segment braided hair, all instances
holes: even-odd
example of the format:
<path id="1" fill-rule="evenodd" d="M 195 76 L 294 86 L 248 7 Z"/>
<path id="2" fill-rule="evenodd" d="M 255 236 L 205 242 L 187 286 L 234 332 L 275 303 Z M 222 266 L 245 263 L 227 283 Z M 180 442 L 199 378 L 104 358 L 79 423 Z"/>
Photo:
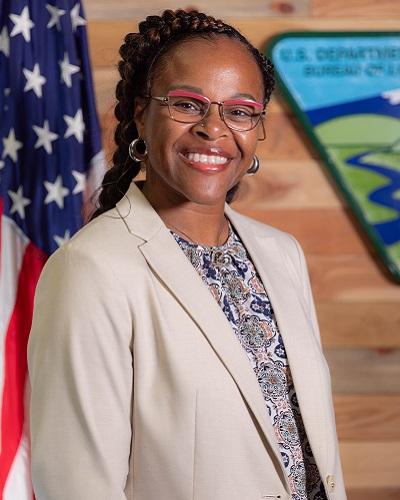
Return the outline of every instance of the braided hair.
<path id="1" fill-rule="evenodd" d="M 114 112 L 118 122 L 114 135 L 114 139 L 117 146 L 112 158 L 112 167 L 105 173 L 97 203 L 97 208 L 92 215 L 91 219 L 114 207 L 119 200 L 123 197 L 133 179 L 140 172 L 140 163 L 132 159 L 128 154 L 129 143 L 139 136 L 134 119 L 134 103 L 136 97 L 147 95 L 150 90 L 156 67 L 160 63 L 167 52 L 182 41 L 197 38 L 212 38 L 219 35 L 223 35 L 240 42 L 246 47 L 253 56 L 260 69 L 263 80 L 265 103 L 269 101 L 274 85 L 273 67 L 271 62 L 267 59 L 241 34 L 234 28 L 220 20 L 196 11 L 187 12 L 180 9 L 175 11 L 165 10 L 161 16 L 148 16 L 145 21 L 139 22 L 139 32 L 127 34 L 119 51 L 121 58 L 118 64 L 118 68 L 121 79 L 116 86 L 116 96 L 117 102 Z M 231 201 L 237 186 L 233 186 L 227 194 L 227 202 Z"/>

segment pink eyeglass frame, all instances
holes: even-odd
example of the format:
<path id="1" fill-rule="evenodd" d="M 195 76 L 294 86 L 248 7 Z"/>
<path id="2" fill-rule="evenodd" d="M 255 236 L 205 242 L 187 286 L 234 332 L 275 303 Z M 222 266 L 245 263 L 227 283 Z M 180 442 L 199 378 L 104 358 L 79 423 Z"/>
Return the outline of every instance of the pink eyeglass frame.
<path id="1" fill-rule="evenodd" d="M 260 109 L 264 109 L 264 105 L 260 103 L 251 99 L 230 99 L 220 102 L 216 101 L 212 101 L 207 97 L 190 91 L 182 90 L 176 89 L 178 90 L 173 90 L 168 92 L 167 97 L 171 96 L 172 97 L 178 96 L 195 98 L 208 104 L 212 104 L 223 105 L 223 104 L 230 105 L 251 104 Z"/>

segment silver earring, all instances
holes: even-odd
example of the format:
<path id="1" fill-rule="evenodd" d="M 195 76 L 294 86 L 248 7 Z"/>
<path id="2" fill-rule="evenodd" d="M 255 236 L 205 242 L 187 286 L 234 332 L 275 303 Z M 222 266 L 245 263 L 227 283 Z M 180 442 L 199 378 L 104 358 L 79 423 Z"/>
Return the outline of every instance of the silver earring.
<path id="1" fill-rule="evenodd" d="M 258 171 L 260 167 L 260 163 L 258 157 L 255 155 L 254 155 L 252 164 L 251 165 L 247 171 L 247 175 L 253 175 Z"/>
<path id="2" fill-rule="evenodd" d="M 147 145 L 144 139 L 143 139 L 139 137 L 135 139 L 129 144 L 129 146 L 128 150 L 130 158 L 133 160 L 137 162 L 141 162 L 145 160 L 147 156 Z M 140 148 L 141 151 L 138 150 L 138 144 Z"/>

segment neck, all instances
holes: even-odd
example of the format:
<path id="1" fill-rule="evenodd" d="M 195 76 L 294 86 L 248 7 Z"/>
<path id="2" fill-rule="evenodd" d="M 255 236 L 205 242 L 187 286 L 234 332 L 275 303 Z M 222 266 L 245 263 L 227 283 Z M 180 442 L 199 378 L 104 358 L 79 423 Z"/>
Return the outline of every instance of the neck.
<path id="1" fill-rule="evenodd" d="M 155 197 L 150 190 L 146 189 L 146 182 L 143 189 L 143 193 L 164 222 L 166 226 L 184 238 L 194 243 L 211 246 L 218 246 L 223 244 L 227 240 L 229 233 L 229 225 L 224 213 L 225 201 L 215 205 L 205 205 L 183 200 L 169 200 L 159 196 Z"/>
<path id="2" fill-rule="evenodd" d="M 211 221 L 203 216 L 202 216 L 198 223 L 205 225 L 205 228 L 199 230 L 198 224 L 194 224 L 192 220 L 188 221 L 185 225 L 181 216 L 179 219 L 179 226 L 175 225 L 177 224 L 173 216 L 171 219 L 170 214 L 165 215 L 161 215 L 167 227 L 188 241 L 192 243 L 208 246 L 220 246 L 224 244 L 228 238 L 229 234 L 229 227 L 227 219 L 223 217 L 222 221 L 215 225 L 215 230 Z"/>

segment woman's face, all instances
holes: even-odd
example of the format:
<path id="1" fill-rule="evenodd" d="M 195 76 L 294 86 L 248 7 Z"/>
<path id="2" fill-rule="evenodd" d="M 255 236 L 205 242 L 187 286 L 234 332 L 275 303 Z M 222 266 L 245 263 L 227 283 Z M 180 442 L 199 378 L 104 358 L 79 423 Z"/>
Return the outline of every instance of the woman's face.
<path id="1" fill-rule="evenodd" d="M 261 122 L 252 130 L 244 132 L 231 130 L 220 117 L 218 105 L 212 103 L 208 113 L 200 123 L 180 123 L 171 118 L 167 106 L 152 98 L 148 104 L 138 100 L 135 117 L 140 137 L 146 140 L 148 152 L 145 193 L 161 204 L 170 203 L 176 205 L 187 201 L 202 205 L 219 205 L 224 203 L 227 191 L 239 182 L 251 164 L 258 139 L 263 135 Z M 212 40 L 197 39 L 182 43 L 167 54 L 168 63 L 156 72 L 151 91 L 151 96 L 166 96 L 169 92 L 177 89 L 196 93 L 218 102 L 235 99 L 251 99 L 259 103 L 263 102 L 264 96 L 261 72 L 252 56 L 241 43 L 220 35 Z"/>

